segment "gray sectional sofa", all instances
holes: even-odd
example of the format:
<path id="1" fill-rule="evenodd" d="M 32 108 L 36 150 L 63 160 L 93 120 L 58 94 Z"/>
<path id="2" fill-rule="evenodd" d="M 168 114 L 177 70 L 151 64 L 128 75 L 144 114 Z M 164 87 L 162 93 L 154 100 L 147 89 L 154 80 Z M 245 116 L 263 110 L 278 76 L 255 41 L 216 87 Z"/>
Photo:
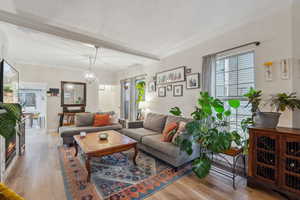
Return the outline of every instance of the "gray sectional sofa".
<path id="1" fill-rule="evenodd" d="M 166 142 L 161 142 L 162 133 L 165 125 L 171 122 L 176 122 L 183 121 L 187 122 L 190 120 L 185 118 L 173 116 L 159 114 L 153 113 L 148 113 L 143 124 L 142 122 L 140 128 L 132 128 L 122 129 L 120 132 L 129 137 L 133 138 L 139 142 L 138 148 L 156 157 L 170 164 L 175 167 L 178 167 L 192 160 L 193 160 L 199 156 L 199 144 L 194 144 L 193 149 L 193 154 L 189 156 L 187 153 L 180 151 L 179 147 L 172 143 Z"/>
<path id="2" fill-rule="evenodd" d="M 101 131 L 114 130 L 118 131 L 122 129 L 122 125 L 118 123 L 113 123 L 110 125 L 98 127 L 94 127 L 93 124 L 94 113 L 77 113 L 75 117 L 75 125 L 73 126 L 63 126 L 59 128 L 59 133 L 63 140 L 63 144 L 65 144 L 69 145 L 74 143 L 73 135 L 78 135 L 81 133 L 79 132 L 84 132 L 88 133 Z M 106 112 L 109 114 L 114 115 L 114 113 L 112 112 Z"/>

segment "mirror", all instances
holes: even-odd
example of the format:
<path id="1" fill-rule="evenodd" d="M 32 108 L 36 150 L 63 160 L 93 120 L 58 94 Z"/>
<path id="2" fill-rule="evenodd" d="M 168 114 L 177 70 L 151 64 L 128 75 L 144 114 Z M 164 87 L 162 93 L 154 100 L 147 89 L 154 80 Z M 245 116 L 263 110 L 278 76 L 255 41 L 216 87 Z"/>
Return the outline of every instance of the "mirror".
<path id="1" fill-rule="evenodd" d="M 62 81 L 61 84 L 61 106 L 86 106 L 86 83 L 76 82 L 70 82 Z"/>

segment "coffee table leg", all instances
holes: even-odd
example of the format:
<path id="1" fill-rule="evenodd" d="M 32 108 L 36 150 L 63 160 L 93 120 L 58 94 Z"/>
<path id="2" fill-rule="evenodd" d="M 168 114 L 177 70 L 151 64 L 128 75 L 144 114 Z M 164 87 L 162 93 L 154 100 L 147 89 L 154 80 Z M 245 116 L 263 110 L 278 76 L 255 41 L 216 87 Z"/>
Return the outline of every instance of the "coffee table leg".
<path id="1" fill-rule="evenodd" d="M 75 158 L 78 154 L 78 145 L 76 141 L 74 141 L 75 153 Z"/>
<path id="2" fill-rule="evenodd" d="M 86 168 L 88 173 L 87 178 L 87 182 L 90 182 L 91 171 L 90 166 L 90 158 L 91 157 L 87 156 L 85 162 Z"/>
<path id="3" fill-rule="evenodd" d="M 138 152 L 137 146 L 134 146 L 134 154 L 133 161 L 134 165 L 137 165 L 136 160 Z"/>

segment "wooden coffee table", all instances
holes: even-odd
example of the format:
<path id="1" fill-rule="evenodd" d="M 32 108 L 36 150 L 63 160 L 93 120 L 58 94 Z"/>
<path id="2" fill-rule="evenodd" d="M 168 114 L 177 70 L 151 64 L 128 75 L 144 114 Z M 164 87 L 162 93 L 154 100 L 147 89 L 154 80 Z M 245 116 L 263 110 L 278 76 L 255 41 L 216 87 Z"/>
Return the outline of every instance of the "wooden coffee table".
<path id="1" fill-rule="evenodd" d="M 91 174 L 90 163 L 90 159 L 93 157 L 99 157 L 108 155 L 119 152 L 125 151 L 134 148 L 134 153 L 133 162 L 136 166 L 136 159 L 138 151 L 137 148 L 137 141 L 134 140 L 124 135 L 123 135 L 116 131 L 110 130 L 112 131 L 101 131 L 108 134 L 108 139 L 106 140 L 99 140 L 98 135 L 102 132 L 89 133 L 83 138 L 78 135 L 73 136 L 75 141 L 74 144 L 76 152 L 75 151 L 75 156 L 79 155 L 78 154 L 78 145 L 82 151 L 85 155 L 85 165 L 88 173 L 87 180 L 89 183 Z"/>

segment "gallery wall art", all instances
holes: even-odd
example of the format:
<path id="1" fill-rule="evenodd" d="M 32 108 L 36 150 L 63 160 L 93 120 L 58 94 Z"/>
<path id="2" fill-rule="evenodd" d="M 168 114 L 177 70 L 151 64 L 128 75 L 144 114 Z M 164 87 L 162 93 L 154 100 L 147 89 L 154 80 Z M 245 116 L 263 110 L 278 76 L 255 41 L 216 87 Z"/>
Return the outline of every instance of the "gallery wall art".
<path id="1" fill-rule="evenodd" d="M 166 95 L 166 87 L 162 86 L 163 87 L 158 87 L 158 97 L 165 97 Z"/>
<path id="2" fill-rule="evenodd" d="M 192 73 L 194 74 L 190 74 L 186 76 L 186 88 L 189 89 L 195 89 L 200 88 L 200 73 Z"/>
<path id="3" fill-rule="evenodd" d="M 171 83 L 181 82 L 185 81 L 185 66 L 180 67 L 176 68 L 167 71 L 159 72 L 156 75 L 156 77 L 157 85 L 161 85 Z"/>
<path id="4" fill-rule="evenodd" d="M 149 81 L 148 87 L 148 91 L 151 92 L 155 92 L 156 90 L 156 82 L 154 81 Z"/>
<path id="5" fill-rule="evenodd" d="M 173 95 L 174 97 L 178 97 L 183 96 L 183 85 L 174 85 L 173 88 Z"/>

